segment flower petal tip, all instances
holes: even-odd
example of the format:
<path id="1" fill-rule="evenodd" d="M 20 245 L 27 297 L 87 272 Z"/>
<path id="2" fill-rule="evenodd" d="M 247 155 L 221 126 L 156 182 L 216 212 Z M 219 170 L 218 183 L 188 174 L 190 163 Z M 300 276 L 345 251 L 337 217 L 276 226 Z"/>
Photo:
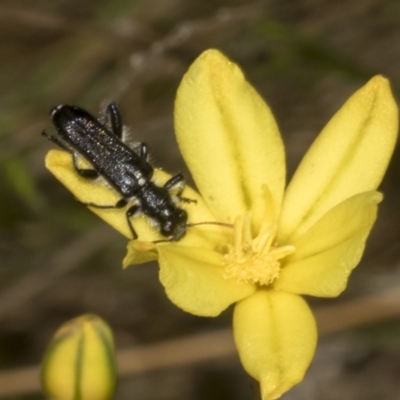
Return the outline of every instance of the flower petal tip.
<path id="1" fill-rule="evenodd" d="M 224 66 L 229 65 L 236 66 L 236 64 L 231 61 L 222 53 L 219 50 L 215 49 L 209 49 L 205 51 L 196 59 L 192 66 L 196 66 L 199 63 L 204 63 L 204 65 L 207 65 L 211 67 L 218 67 L 218 65 L 224 64 Z M 236 69 L 240 70 L 239 68 Z"/>
<path id="2" fill-rule="evenodd" d="M 151 242 L 136 240 L 132 240 L 128 242 L 127 253 L 124 259 L 122 264 L 122 268 L 125 269 L 132 265 L 142 264 L 148 262 L 156 260 L 158 256 L 157 250 L 155 244 Z"/>
<path id="3" fill-rule="evenodd" d="M 373 193 L 375 194 L 371 195 L 370 202 L 372 204 L 378 204 L 382 202 L 384 197 L 382 193 L 380 192 L 375 192 Z"/>
<path id="4" fill-rule="evenodd" d="M 377 75 L 373 77 L 367 83 L 365 87 L 367 88 L 371 88 L 375 90 L 385 90 L 391 87 L 388 79 L 385 77 L 381 75 Z"/>
<path id="5" fill-rule="evenodd" d="M 381 75 L 376 75 L 369 80 L 365 86 L 360 90 L 364 90 L 366 93 L 370 92 L 372 96 L 376 96 L 376 100 L 385 101 L 387 106 L 391 105 L 390 109 L 394 109 L 397 110 L 396 102 L 394 100 L 391 88 L 390 81 L 385 77 Z"/>

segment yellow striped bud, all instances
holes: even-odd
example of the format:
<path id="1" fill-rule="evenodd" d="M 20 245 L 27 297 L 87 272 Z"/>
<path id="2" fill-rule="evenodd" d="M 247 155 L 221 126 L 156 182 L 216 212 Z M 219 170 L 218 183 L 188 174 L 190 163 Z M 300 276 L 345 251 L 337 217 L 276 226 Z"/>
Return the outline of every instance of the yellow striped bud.
<path id="1" fill-rule="evenodd" d="M 61 326 L 54 336 L 45 354 L 41 368 L 41 374 L 42 388 L 47 398 L 54 400 L 108 400 L 113 398 L 116 386 L 116 371 L 113 336 L 109 326 L 101 319 L 95 315 L 87 314 L 70 321 Z"/>

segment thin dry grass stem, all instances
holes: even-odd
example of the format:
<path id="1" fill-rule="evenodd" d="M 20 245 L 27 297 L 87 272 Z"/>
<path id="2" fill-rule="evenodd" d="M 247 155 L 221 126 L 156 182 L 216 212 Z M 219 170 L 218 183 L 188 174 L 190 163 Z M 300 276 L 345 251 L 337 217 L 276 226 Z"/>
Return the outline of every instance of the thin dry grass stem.
<path id="1" fill-rule="evenodd" d="M 151 345 L 124 349 L 117 353 L 118 368 L 120 377 L 146 373 L 159 369 L 179 367 L 192 365 L 224 358 L 237 358 L 233 341 L 231 328 L 166 341 Z M 317 308 L 315 312 L 320 334 L 325 335 L 338 333 L 364 325 L 379 322 L 400 316 L 400 286 L 383 292 L 362 297 L 331 306 Z M 33 366 L 0 373 L 0 398 L 21 395 L 40 391 L 39 380 L 39 366 Z"/>
<path id="2" fill-rule="evenodd" d="M 37 296 L 60 280 L 64 276 L 72 271 L 98 251 L 104 248 L 118 234 L 102 222 L 97 226 L 84 235 L 74 239 L 61 248 L 48 260 L 40 263 L 45 266 L 41 268 L 32 268 L 33 272 L 27 274 L 22 278 L 13 286 L 3 291 L 0 295 L 0 321 L 11 314 L 17 313 L 29 302 Z"/>

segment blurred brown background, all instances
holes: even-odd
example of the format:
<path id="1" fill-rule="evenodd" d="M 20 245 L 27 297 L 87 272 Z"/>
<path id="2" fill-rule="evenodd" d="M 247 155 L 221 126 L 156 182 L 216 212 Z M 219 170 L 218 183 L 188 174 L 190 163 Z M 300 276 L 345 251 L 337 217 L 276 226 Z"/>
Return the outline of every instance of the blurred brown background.
<path id="1" fill-rule="evenodd" d="M 209 350 L 218 340 L 218 334 L 230 327 L 231 309 L 216 319 L 198 318 L 185 313 L 169 303 L 157 278 L 157 264 L 148 264 L 121 271 L 126 241 L 76 202 L 43 166 L 44 153 L 53 145 L 39 135 L 43 129 L 52 130 L 48 115 L 50 108 L 61 103 L 78 104 L 96 114 L 111 101 L 118 102 L 134 139 L 147 142 L 156 165 L 172 172 L 182 171 L 188 176 L 179 154 L 173 134 L 173 103 L 176 90 L 184 72 L 201 51 L 211 47 L 219 48 L 243 67 L 248 78 L 269 103 L 275 113 L 287 146 L 289 176 L 318 132 L 347 97 L 376 73 L 385 74 L 391 81 L 394 92 L 398 97 L 400 86 L 400 4 L 397 0 L 354 0 L 344 1 L 298 0 L 243 1 L 230 0 L 1 0 L 0 9 L 0 380 L 11 382 L 10 373 L 38 363 L 52 333 L 63 321 L 86 312 L 97 313 L 109 322 L 115 332 L 118 349 L 141 348 L 202 333 L 210 333 Z M 303 383 L 284 396 L 285 400 L 400 399 L 400 210 L 400 158 L 397 150 L 381 189 L 386 197 L 361 265 L 352 276 L 347 293 L 337 300 L 310 300 L 319 318 L 322 335 L 316 358 Z M 167 400 L 237 400 L 258 398 L 258 388 L 242 369 L 235 353 L 228 350 L 226 355 L 211 355 L 209 361 L 197 362 L 194 354 L 179 366 L 170 365 L 157 351 L 154 368 L 136 370 L 123 373 L 116 399 Z M 17 376 L 14 388 L 5 393 L 0 385 L 0 399 L 42 399 L 33 382 Z"/>

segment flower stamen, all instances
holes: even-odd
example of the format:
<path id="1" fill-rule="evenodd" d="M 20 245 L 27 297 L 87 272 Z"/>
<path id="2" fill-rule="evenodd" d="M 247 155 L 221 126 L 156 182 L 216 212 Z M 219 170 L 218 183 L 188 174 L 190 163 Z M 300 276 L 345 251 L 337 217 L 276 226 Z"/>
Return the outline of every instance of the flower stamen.
<path id="1" fill-rule="evenodd" d="M 267 221 L 263 222 L 257 235 L 253 237 L 251 225 L 251 212 L 237 216 L 234 225 L 234 243 L 229 248 L 228 253 L 224 255 L 225 261 L 225 270 L 224 279 L 234 278 L 239 282 L 244 282 L 253 283 L 261 285 L 269 285 L 278 277 L 281 267 L 279 260 L 294 252 L 295 248 L 289 245 L 279 247 L 273 244 L 277 230 L 277 224 Z"/>

